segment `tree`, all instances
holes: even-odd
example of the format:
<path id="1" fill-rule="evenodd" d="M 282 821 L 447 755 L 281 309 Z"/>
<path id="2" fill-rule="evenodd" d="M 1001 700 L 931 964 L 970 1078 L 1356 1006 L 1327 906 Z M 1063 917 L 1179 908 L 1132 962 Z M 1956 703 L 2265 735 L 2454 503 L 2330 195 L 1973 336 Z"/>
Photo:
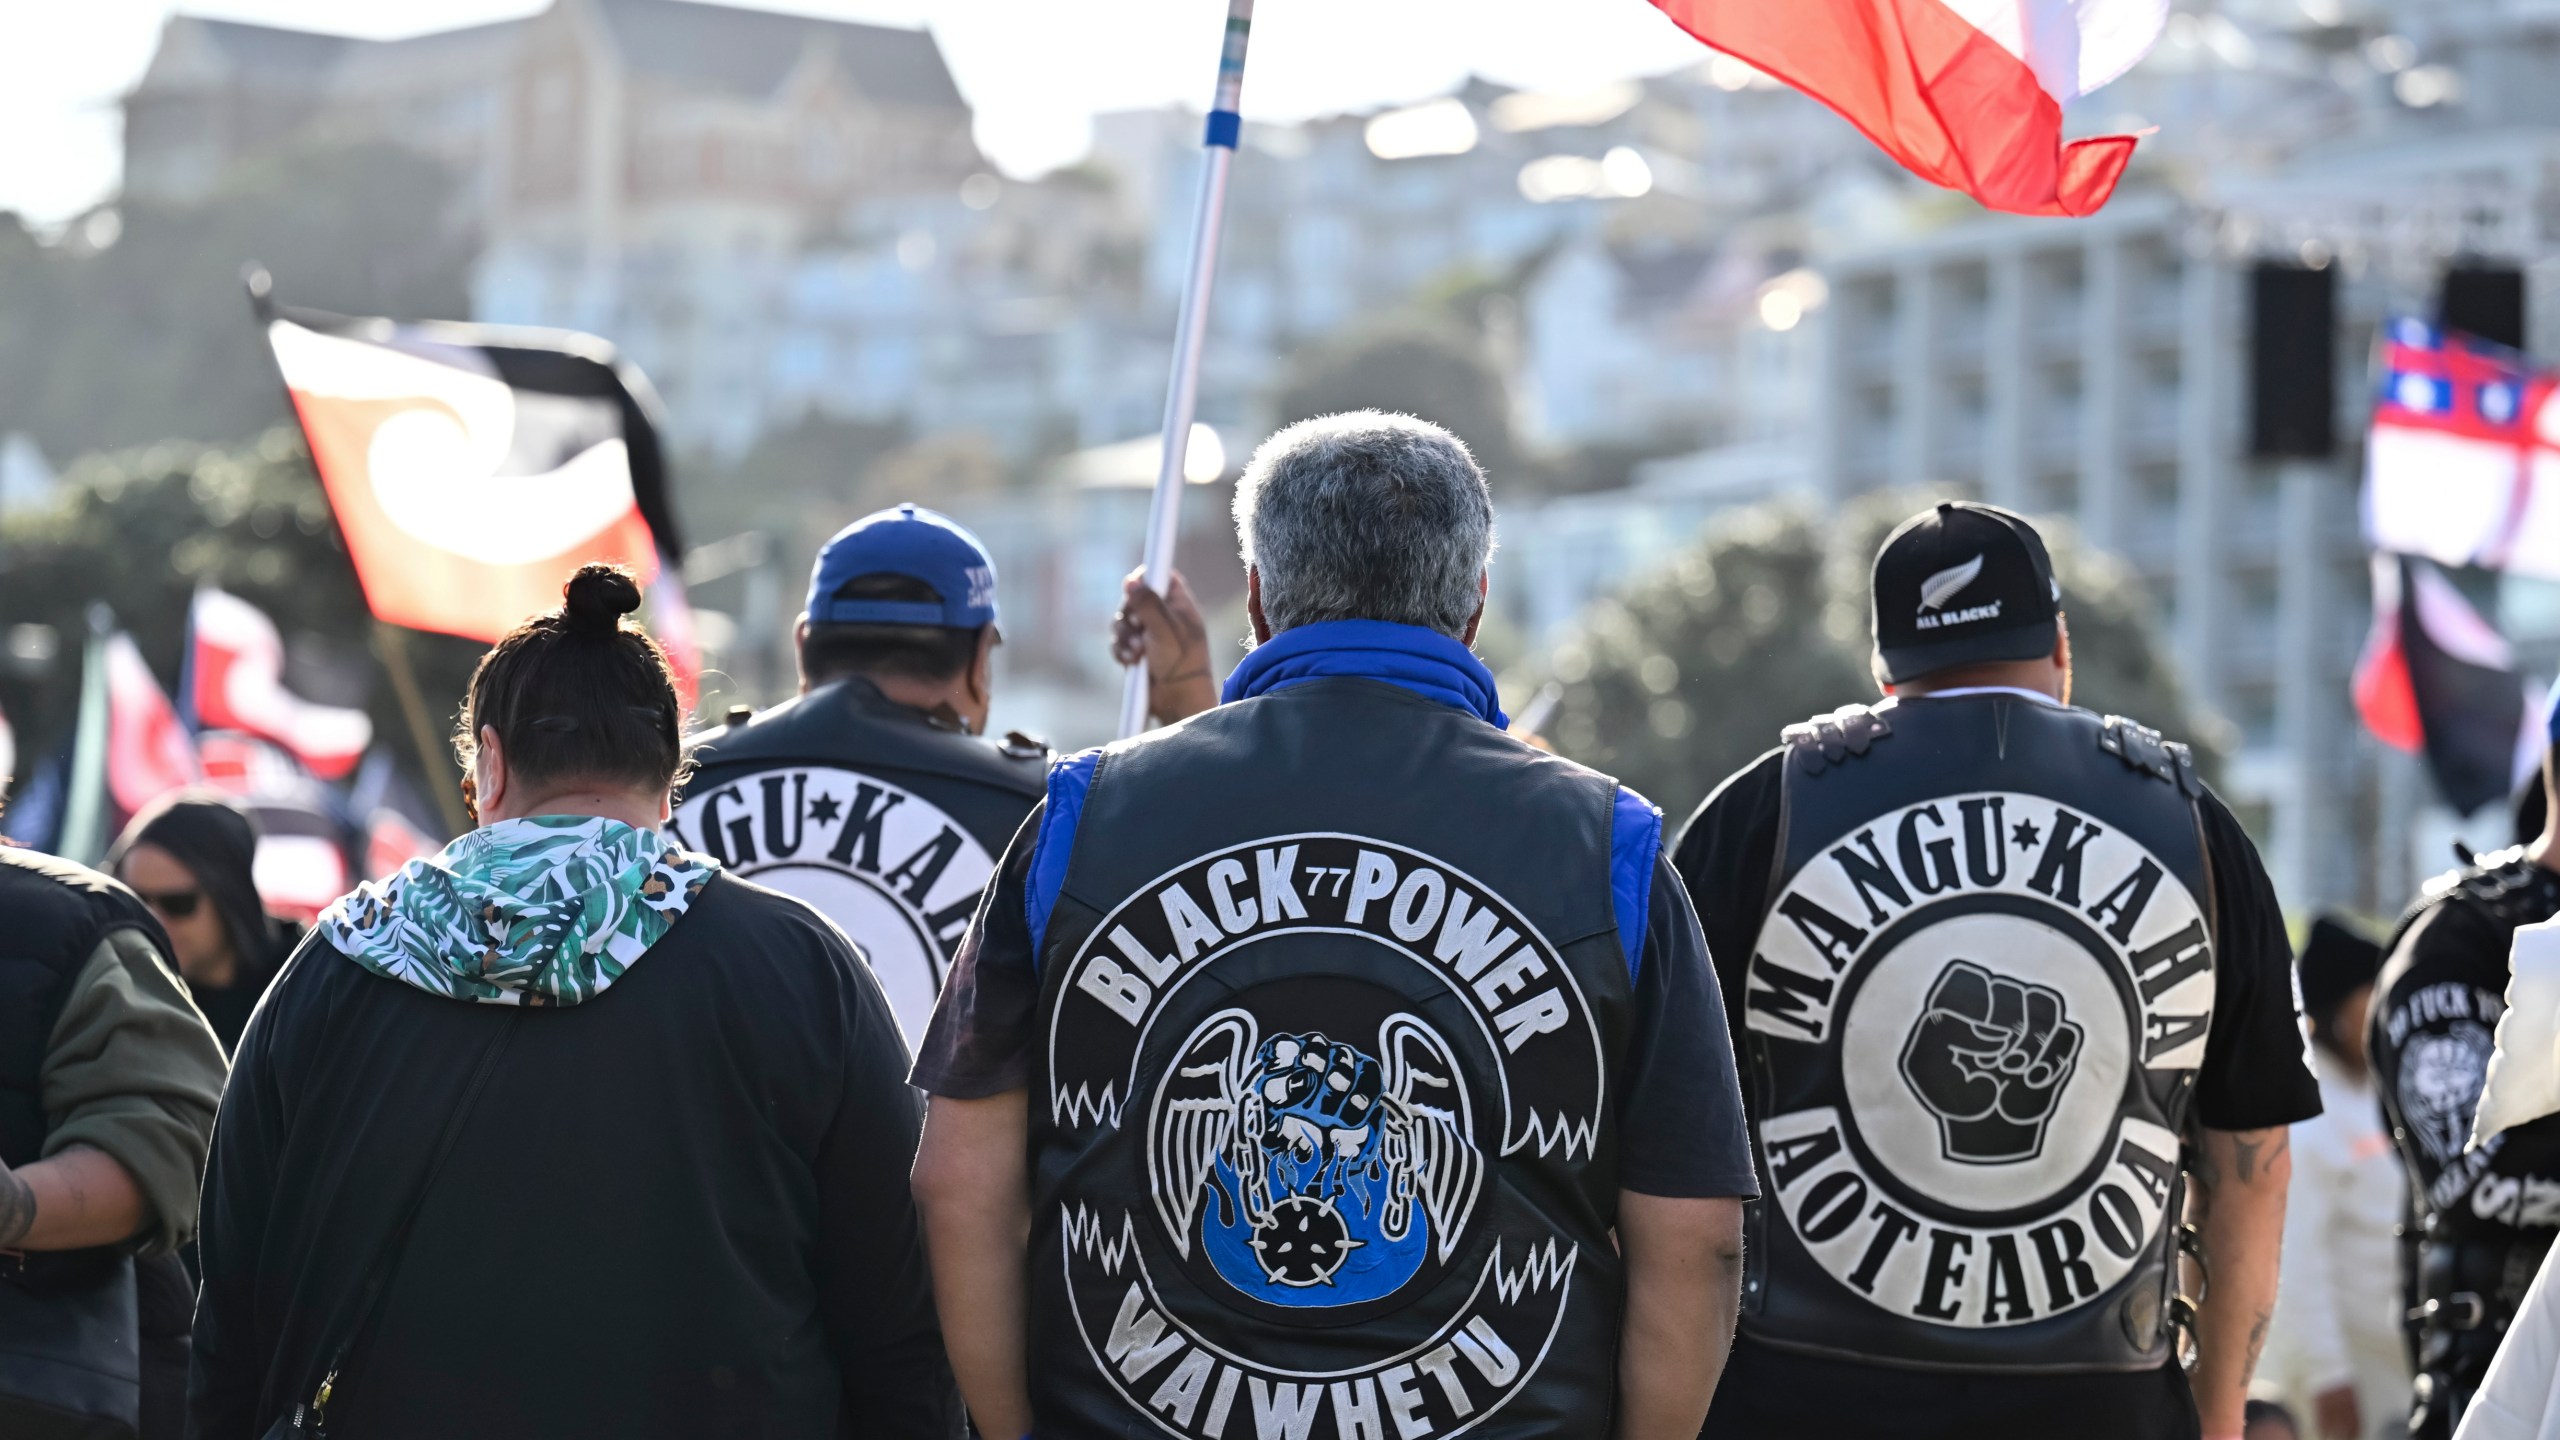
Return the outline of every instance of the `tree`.
<path id="1" fill-rule="evenodd" d="M 1449 325 L 1417 316 L 1354 329 L 1301 350 L 1289 363 L 1277 400 L 1279 425 L 1342 411 L 1370 409 L 1409 414 L 1445 427 L 1464 441 L 1498 486 L 1515 478 L 1521 459 L 1512 428 L 1509 400 L 1501 376 L 1463 332 Z"/>
<path id="2" fill-rule="evenodd" d="M 302 145 L 235 169 L 203 202 L 181 205 L 126 201 L 103 225 L 75 224 L 62 243 L 38 246 L 13 216 L 0 215 L 0 431 L 23 430 L 55 458 L 179 439 L 212 444 L 248 443 L 289 416 L 282 390 L 242 294 L 241 267 L 254 259 L 271 269 L 280 300 L 319 308 L 409 318 L 463 318 L 469 314 L 468 272 L 477 242 L 456 220 L 453 181 L 438 163 L 393 145 Z"/>
<path id="3" fill-rule="evenodd" d="M 177 684 L 189 601 L 198 585 L 216 585 L 254 603 L 275 620 L 295 660 L 326 657 L 353 676 L 352 692 L 311 697 L 365 706 L 397 765 L 417 784 L 422 770 L 408 725 L 373 656 L 374 626 L 334 518 L 297 431 L 279 426 L 248 445 L 228 450 L 170 443 L 83 459 L 65 473 L 63 495 L 49 509 L 0 521 L 0 613 L 10 624 L 49 627 L 59 642 L 50 662 L 0 672 L 0 706 L 18 733 L 22 776 L 65 743 L 73 729 L 81 682 L 79 656 L 91 603 L 106 603 L 118 627 L 130 631 L 165 688 Z M 453 637 L 419 634 L 406 637 L 432 722 L 440 731 L 452 725 L 482 645 Z M 444 792 L 454 778 L 449 767 L 424 779 L 420 793 Z"/>
<path id="4" fill-rule="evenodd" d="M 1563 753 L 1615 774 L 1678 817 L 1724 777 L 1775 743 L 1782 726 L 1873 692 L 1862 658 L 1844 632 L 1853 617 L 1831 586 L 1828 542 L 1809 507 L 1769 505 L 1735 512 L 1665 566 L 1634 583 L 1623 595 L 1598 601 L 1550 658 L 1553 677 L 1566 688 L 1552 735 Z"/>
<path id="5" fill-rule="evenodd" d="M 1565 691 L 1550 733 L 1561 752 L 1614 774 L 1665 807 L 1675 825 L 1723 779 L 1774 745 L 1786 725 L 1878 694 L 1870 672 L 1869 564 L 1886 531 L 1931 500 L 1883 493 L 1830 512 L 1801 501 L 1774 501 L 1728 513 L 1668 564 L 1594 606 L 1547 658 L 1547 672 Z M 2139 581 L 2121 562 L 2086 545 L 2068 522 L 2039 518 L 2063 591 L 2074 656 L 2074 703 L 2105 713 L 2125 713 L 2194 745 L 2210 776 L 2225 745 L 2219 724 L 2193 710 L 2158 639 L 2158 623 Z"/>
<path id="6" fill-rule="evenodd" d="M 751 527 L 797 542 L 811 553 L 835 529 L 873 508 L 870 476 L 883 460 L 910 440 L 903 422 L 847 420 L 813 412 L 790 425 L 766 431 L 746 453 L 709 483 L 676 483 L 675 502 L 687 534 L 702 543 Z"/>

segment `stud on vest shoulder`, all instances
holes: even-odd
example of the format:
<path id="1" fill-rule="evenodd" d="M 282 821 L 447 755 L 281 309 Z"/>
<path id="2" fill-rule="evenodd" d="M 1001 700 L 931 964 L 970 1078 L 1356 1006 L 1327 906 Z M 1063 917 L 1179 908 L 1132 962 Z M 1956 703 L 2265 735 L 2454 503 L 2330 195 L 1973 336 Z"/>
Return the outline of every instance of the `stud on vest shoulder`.
<path id="1" fill-rule="evenodd" d="M 1876 740 L 1892 734 L 1889 721 L 1874 708 L 1861 704 L 1852 704 L 1785 728 L 1781 737 L 1806 773 L 1817 775 L 1851 757 L 1865 755 Z"/>

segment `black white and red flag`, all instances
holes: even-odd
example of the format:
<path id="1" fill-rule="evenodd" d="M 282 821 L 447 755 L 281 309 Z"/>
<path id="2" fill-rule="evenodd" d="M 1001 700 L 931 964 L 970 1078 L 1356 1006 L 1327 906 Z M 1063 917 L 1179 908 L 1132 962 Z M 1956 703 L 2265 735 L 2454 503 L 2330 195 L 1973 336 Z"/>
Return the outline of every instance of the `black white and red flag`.
<path id="1" fill-rule="evenodd" d="M 583 563 L 626 565 L 647 584 L 681 556 L 652 389 L 605 341 L 571 332 L 339 316 L 269 304 L 257 277 L 252 296 L 374 616 L 390 624 L 493 641 L 528 616 L 557 606 L 565 579 Z M 653 629 L 671 638 L 690 635 L 689 616 L 653 613 Z M 680 584 L 654 587 L 651 600 L 661 608 L 681 604 Z M 697 668 L 690 654 L 675 657 L 687 672 Z"/>
<path id="2" fill-rule="evenodd" d="M 2508 795 L 2540 755 L 2540 726 L 2528 724 L 2532 699 L 2508 641 L 2436 565 L 2410 557 L 2378 553 L 2372 557 L 2375 618 L 2354 672 L 2353 693 L 2359 716 L 2375 738 L 2404 751 L 2424 755 L 2441 796 L 2457 812 L 2467 814 Z"/>

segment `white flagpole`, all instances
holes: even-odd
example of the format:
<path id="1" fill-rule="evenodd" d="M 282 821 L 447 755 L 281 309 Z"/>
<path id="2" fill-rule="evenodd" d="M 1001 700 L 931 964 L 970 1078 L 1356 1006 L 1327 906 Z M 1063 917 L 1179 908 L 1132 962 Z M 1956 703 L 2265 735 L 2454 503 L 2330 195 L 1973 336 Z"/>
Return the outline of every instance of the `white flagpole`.
<path id="1" fill-rule="evenodd" d="M 1240 133 L 1240 93 L 1254 0 L 1230 0 L 1214 102 L 1207 119 L 1204 166 L 1192 244 L 1191 265 L 1181 301 L 1165 409 L 1160 466 L 1151 502 L 1143 563 L 1145 584 L 1162 595 L 1170 578 L 1205 336 L 1207 313 L 1220 242 L 1225 192 Z M 1147 721 L 1148 667 L 1143 656 L 1127 672 L 1119 733 L 1124 738 L 1143 731 Z"/>

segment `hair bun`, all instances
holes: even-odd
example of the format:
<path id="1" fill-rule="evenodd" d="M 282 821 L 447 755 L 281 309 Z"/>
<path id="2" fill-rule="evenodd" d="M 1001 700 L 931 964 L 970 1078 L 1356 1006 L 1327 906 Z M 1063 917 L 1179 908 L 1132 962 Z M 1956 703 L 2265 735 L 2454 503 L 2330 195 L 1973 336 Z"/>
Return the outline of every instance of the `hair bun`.
<path id="1" fill-rule="evenodd" d="M 639 609 L 642 591 L 627 570 L 598 562 L 582 566 L 564 585 L 564 613 L 571 629 L 581 633 L 610 634 L 618 630 L 620 618 Z"/>

